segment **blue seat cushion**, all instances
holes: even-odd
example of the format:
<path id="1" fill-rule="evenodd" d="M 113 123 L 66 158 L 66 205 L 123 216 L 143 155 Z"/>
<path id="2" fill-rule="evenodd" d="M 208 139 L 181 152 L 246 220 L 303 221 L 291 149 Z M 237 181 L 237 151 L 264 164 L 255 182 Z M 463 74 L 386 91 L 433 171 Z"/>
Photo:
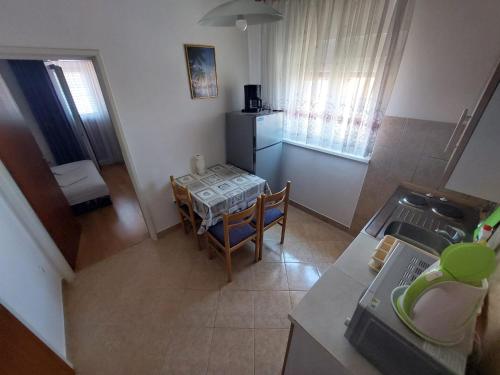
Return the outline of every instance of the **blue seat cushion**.
<path id="1" fill-rule="evenodd" d="M 284 214 L 280 209 L 276 208 L 269 208 L 264 211 L 264 226 L 268 225 L 272 222 L 278 219 L 284 215 Z M 252 222 L 256 225 L 256 219 L 254 218 Z"/>
<path id="2" fill-rule="evenodd" d="M 240 226 L 232 228 L 229 232 L 229 237 L 230 247 L 234 246 L 256 233 L 256 229 L 249 224 L 245 224 Z M 223 221 L 221 221 L 215 225 L 210 227 L 208 230 L 222 245 L 225 245 L 224 240 L 224 230 Z"/>

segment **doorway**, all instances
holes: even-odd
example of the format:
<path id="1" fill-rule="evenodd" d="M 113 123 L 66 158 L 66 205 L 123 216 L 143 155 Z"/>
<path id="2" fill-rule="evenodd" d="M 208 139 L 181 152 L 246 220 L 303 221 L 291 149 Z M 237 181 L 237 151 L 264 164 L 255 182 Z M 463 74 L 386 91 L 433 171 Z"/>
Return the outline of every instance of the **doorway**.
<path id="1" fill-rule="evenodd" d="M 76 258 L 70 263 L 76 270 L 82 269 L 137 243 L 149 237 L 145 219 L 134 187 L 116 131 L 117 126 L 107 104 L 111 99 L 105 97 L 105 92 L 101 87 L 93 58 L 58 58 L 54 56 L 43 60 L 8 59 L 0 61 L 0 76 L 2 80 L 2 110 L 17 114 L 31 134 L 41 159 L 46 163 L 53 178 L 67 201 L 75 220 L 81 228 Z M 40 101 L 40 97 L 47 97 L 49 91 L 53 94 L 52 102 Z M 48 82 L 52 85 L 41 90 L 39 86 Z M 19 161 L 14 168 L 24 168 L 23 163 Z M 39 80 L 39 73 L 50 80 Z M 24 182 L 30 183 L 29 176 Z M 22 160 L 22 153 L 17 157 Z"/>

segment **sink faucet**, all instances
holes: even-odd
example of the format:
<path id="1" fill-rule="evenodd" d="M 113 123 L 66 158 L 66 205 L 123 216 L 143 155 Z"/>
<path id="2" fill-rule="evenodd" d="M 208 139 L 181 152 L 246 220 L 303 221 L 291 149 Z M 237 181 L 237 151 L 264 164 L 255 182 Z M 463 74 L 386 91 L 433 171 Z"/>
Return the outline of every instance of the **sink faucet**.
<path id="1" fill-rule="evenodd" d="M 450 242 L 454 243 L 458 243 L 462 241 L 465 238 L 466 234 L 464 231 L 458 228 L 448 225 L 446 225 L 445 229 L 436 229 L 435 232 L 449 240 Z"/>

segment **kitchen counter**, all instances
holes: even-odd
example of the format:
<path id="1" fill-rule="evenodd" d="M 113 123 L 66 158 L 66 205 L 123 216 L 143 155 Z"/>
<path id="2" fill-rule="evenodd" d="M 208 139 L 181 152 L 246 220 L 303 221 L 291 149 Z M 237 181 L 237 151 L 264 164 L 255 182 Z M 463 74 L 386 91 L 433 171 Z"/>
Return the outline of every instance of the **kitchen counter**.
<path id="1" fill-rule="evenodd" d="M 345 323 L 346 318 L 352 316 L 359 298 L 364 290 L 371 282 L 376 275 L 368 267 L 368 262 L 372 253 L 379 241 L 364 233 L 360 233 L 353 241 L 341 256 L 309 291 L 289 316 L 292 323 L 292 332 L 285 364 L 284 373 L 288 375 L 292 374 L 314 373 L 357 374 L 381 374 L 378 370 L 356 351 L 344 336 L 346 328 Z"/>

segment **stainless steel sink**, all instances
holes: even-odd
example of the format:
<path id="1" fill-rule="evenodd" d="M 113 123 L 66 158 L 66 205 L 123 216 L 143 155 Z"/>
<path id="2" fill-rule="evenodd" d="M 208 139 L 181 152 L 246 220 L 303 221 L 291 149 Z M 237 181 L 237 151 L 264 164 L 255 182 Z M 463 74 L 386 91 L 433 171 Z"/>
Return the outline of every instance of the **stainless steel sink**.
<path id="1" fill-rule="evenodd" d="M 442 216 L 433 211 L 434 206 L 442 203 L 441 199 L 428 195 L 414 192 L 400 185 L 384 205 L 365 226 L 363 231 L 374 238 L 380 239 L 386 234 L 390 233 L 399 234 L 400 237 L 405 236 L 405 240 L 421 246 L 425 245 L 438 252 L 449 243 L 467 242 L 472 241 L 472 234 L 479 220 L 479 210 L 452 202 L 447 203 L 458 209 L 464 214 L 460 220 Z M 407 200 L 409 196 L 418 196 L 424 200 L 426 204 L 417 206 Z M 400 227 L 393 222 L 402 222 L 410 225 L 405 227 Z M 421 233 L 424 237 L 420 238 Z M 392 224 L 391 228 L 387 227 Z"/>
<path id="2" fill-rule="evenodd" d="M 439 256 L 444 249 L 453 243 L 446 238 L 435 232 L 414 225 L 409 223 L 398 221 L 392 221 L 386 228 L 384 232 L 385 235 L 391 235 L 406 242 L 410 243 L 418 247 L 435 255 Z"/>

